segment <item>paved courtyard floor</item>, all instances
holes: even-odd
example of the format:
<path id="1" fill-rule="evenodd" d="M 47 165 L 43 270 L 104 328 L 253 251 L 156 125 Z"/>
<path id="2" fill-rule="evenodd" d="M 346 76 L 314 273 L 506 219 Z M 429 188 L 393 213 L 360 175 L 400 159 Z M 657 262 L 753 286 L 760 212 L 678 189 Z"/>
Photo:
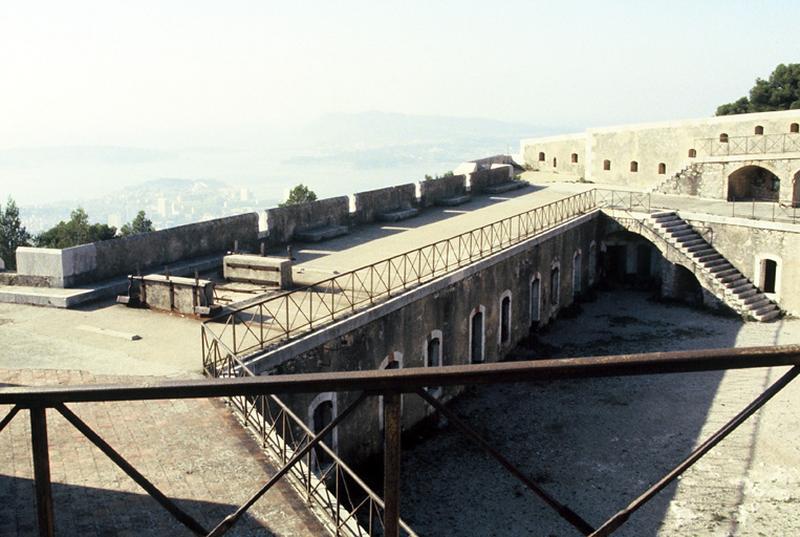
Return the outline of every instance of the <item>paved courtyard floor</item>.
<path id="1" fill-rule="evenodd" d="M 501 385 L 473 389 L 457 402 L 453 409 L 553 495 L 596 526 L 631 501 L 785 372 L 784 368 L 738 371 Z M 683 476 L 637 513 L 614 536 L 780 537 L 800 535 L 800 383 L 795 381 Z M 402 516 L 422 535 L 566 537 L 579 534 L 451 427 L 446 427 L 431 438 L 404 453 Z M 546 353 L 561 357 L 720 347 L 800 343 L 800 320 L 785 320 L 769 324 L 749 323 L 684 307 L 650 302 L 644 294 L 626 291 L 600 294 L 597 301 L 583 304 L 584 312 L 574 319 L 557 321 L 540 339 L 552 348 Z"/>
<path id="2" fill-rule="evenodd" d="M 262 486 L 275 473 L 275 467 L 260 450 L 256 441 L 235 421 L 227 408 L 217 400 L 180 400 L 110 403 L 74 404 L 69 407 L 157 487 L 209 530 Z M 56 535 L 68 537 L 187 536 L 194 534 L 177 522 L 93 445 L 55 411 L 47 412 Z M 0 534 L 4 537 L 31 537 L 37 535 L 28 412 L 22 410 L 0 435 Z M 287 482 L 282 481 L 260 499 L 229 535 L 307 537 L 324 535 L 323 528 Z M 86 384 L 143 381 L 142 377 L 97 376 L 80 370 L 0 370 L 0 385 Z M 4 416 L 10 407 L 0 406 L 0 416 Z"/>

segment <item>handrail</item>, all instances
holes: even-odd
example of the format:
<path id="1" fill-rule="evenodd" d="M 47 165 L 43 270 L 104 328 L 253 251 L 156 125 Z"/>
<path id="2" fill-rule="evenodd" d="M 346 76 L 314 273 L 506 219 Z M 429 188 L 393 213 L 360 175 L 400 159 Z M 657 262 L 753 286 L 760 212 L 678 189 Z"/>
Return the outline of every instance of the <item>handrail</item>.
<path id="1" fill-rule="evenodd" d="M 384 502 L 373 493 L 353 505 L 353 511 L 342 513 L 339 500 L 348 483 L 340 480 L 340 467 L 317 468 L 321 475 L 312 477 L 311 452 L 318 447 L 335 456 L 320 440 L 349 415 L 368 396 L 384 395 L 384 416 L 387 430 L 399 432 L 401 418 L 399 394 L 414 392 L 440 411 L 447 410 L 424 391 L 424 386 L 442 386 L 505 383 L 538 380 L 568 379 L 694 372 L 784 366 L 795 366 L 759 396 L 657 482 L 597 529 L 566 505 L 559 502 L 494 448 L 459 418 L 457 427 L 583 534 L 596 537 L 608 536 L 624 524 L 633 513 L 671 483 L 800 374 L 800 345 L 668 352 L 535 361 L 478 364 L 392 370 L 357 371 L 234 378 L 149 382 L 134 384 L 77 386 L 17 387 L 0 389 L 0 405 L 15 405 L 0 422 L 1 432 L 22 408 L 30 410 L 37 509 L 41 535 L 54 535 L 54 517 L 50 479 L 45 408 L 55 409 L 139 484 L 176 518 L 198 535 L 220 536 L 236 522 L 240 516 L 283 475 L 294 474 L 306 488 L 307 497 L 330 503 L 334 513 L 332 533 L 351 536 L 372 535 L 373 518 L 383 517 L 381 535 L 416 535 L 399 520 L 399 476 L 386 474 Z M 222 521 L 210 532 L 164 495 L 86 424 L 66 408 L 67 403 L 222 397 L 234 397 L 247 420 L 257 412 L 262 416 L 269 415 L 267 404 L 276 393 L 317 393 L 325 391 L 361 392 L 360 396 L 316 434 L 303 425 L 303 438 L 291 446 L 284 445 L 283 467 L 241 507 Z M 386 473 L 399 466 L 401 447 L 399 434 L 386 433 L 385 438 Z M 287 419 L 303 422 L 284 405 L 278 404 L 285 437 L 293 430 Z M 256 419 L 253 426 L 262 429 L 264 441 L 273 440 L 278 431 L 276 424 Z M 369 525 L 366 531 L 356 520 L 357 512 L 367 505 Z M 332 475 L 335 480 L 334 498 L 320 483 Z"/>
<path id="2" fill-rule="evenodd" d="M 722 156 L 756 154 L 772 154 L 792 152 L 800 152 L 800 135 L 793 133 L 777 133 L 773 134 L 736 136 L 729 136 L 725 142 L 715 137 L 694 139 L 695 147 L 702 155 L 711 156 Z"/>
<path id="3" fill-rule="evenodd" d="M 596 190 L 588 190 L 502 219 L 353 270 L 293 290 L 270 296 L 206 321 L 201 325 L 204 363 L 208 364 L 216 358 L 212 354 L 245 356 L 300 335 L 368 306 L 500 251 L 591 210 L 596 207 Z M 220 324 L 223 328 L 217 332 L 212 327 Z"/>

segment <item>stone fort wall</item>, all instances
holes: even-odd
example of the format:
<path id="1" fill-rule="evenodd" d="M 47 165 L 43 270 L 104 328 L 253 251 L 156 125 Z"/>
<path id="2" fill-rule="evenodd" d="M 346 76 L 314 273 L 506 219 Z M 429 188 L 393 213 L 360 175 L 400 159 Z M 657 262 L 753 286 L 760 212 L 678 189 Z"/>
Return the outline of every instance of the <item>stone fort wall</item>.
<path id="1" fill-rule="evenodd" d="M 764 151 L 763 160 L 771 160 L 769 155 L 794 153 L 793 158 L 800 159 L 800 110 L 737 115 L 692 120 L 588 129 L 583 133 L 563 136 L 521 140 L 521 152 L 526 166 L 532 170 L 563 175 L 563 179 L 579 179 L 634 188 L 651 189 L 693 164 L 737 160 L 732 156 L 744 144 L 745 152 L 749 146 L 754 154 Z M 783 141 L 784 135 L 789 137 L 788 151 L 783 153 L 777 144 Z M 800 169 L 800 161 L 795 161 L 794 171 Z M 793 177 L 788 174 L 780 179 L 790 181 Z"/>

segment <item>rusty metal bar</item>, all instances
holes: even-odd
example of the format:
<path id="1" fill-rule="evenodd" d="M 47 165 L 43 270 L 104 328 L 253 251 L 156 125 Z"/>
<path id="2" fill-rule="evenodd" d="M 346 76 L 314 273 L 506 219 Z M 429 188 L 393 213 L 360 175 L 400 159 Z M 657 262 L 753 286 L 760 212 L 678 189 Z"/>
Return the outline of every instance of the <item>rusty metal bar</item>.
<path id="1" fill-rule="evenodd" d="M 104 454 L 176 519 L 197 535 L 206 535 L 207 531 L 201 524 L 179 507 L 146 478 L 73 412 L 64 405 L 59 405 L 55 407 L 58 412 Z"/>
<path id="2" fill-rule="evenodd" d="M 402 420 L 401 407 L 401 396 L 399 392 L 384 393 L 383 401 L 384 421 L 384 533 L 385 537 L 399 537 L 400 526 L 399 521 L 400 517 L 399 508 L 401 465 L 401 424 Z"/>
<path id="3" fill-rule="evenodd" d="M 416 393 L 435 409 L 443 414 L 452 423 L 488 454 L 499 462 L 508 472 L 519 480 L 550 507 L 585 536 L 592 534 L 595 530 L 592 526 L 569 507 L 560 503 L 494 448 L 484 438 L 457 416 L 457 414 L 448 408 L 431 395 L 424 389 L 420 389 Z"/>
<path id="4" fill-rule="evenodd" d="M 624 524 L 631 515 L 677 478 L 737 428 L 800 374 L 800 366 L 795 366 L 768 388 L 739 413 L 693 451 L 673 469 L 625 508 L 617 513 L 589 537 L 606 537 L 611 534 Z"/>
<path id="5" fill-rule="evenodd" d="M 32 448 L 38 527 L 40 537 L 54 537 L 54 518 L 49 457 L 46 412 L 45 407 L 31 407 L 30 412 Z"/>
<path id="6" fill-rule="evenodd" d="M 12 421 L 21 408 L 19 405 L 15 405 L 8 413 L 3 419 L 0 423 L 0 432 Z"/>
<path id="7" fill-rule="evenodd" d="M 304 446 L 296 452 L 276 474 L 241 506 L 234 512 L 223 519 L 206 537 L 219 537 L 228 531 L 255 502 L 260 498 L 269 490 L 299 461 L 332 430 L 337 426 L 357 408 L 360 404 L 368 395 L 363 391 L 354 402 L 350 405 L 341 413 L 334 417 L 331 422 L 318 433 Z"/>
<path id="8" fill-rule="evenodd" d="M 449 386 L 560 379 L 625 376 L 800 365 L 800 345 L 718 349 L 614 355 L 607 356 L 445 366 L 434 368 L 408 368 L 392 370 L 353 371 L 209 379 L 176 380 L 117 385 L 14 387 L 0 389 L 0 404 L 19 404 L 23 406 L 54 406 L 60 403 L 224 397 L 239 395 L 260 395 L 268 393 L 301 393 L 333 391 L 365 391 L 376 392 L 397 391 L 409 393 L 426 386 Z"/>

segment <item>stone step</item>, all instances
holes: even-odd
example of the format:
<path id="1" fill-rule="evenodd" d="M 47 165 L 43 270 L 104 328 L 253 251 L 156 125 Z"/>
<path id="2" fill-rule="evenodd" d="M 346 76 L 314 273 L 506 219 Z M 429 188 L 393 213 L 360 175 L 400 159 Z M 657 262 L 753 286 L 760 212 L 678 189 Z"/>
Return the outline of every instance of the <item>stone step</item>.
<path id="1" fill-rule="evenodd" d="M 747 299 L 751 299 L 755 297 L 760 293 L 758 291 L 754 286 L 749 289 L 743 290 L 741 292 L 735 293 L 736 297 L 746 303 Z"/>
<path id="2" fill-rule="evenodd" d="M 736 280 L 742 279 L 746 280 L 738 270 L 722 276 L 717 275 L 717 278 L 726 285 Z"/>
<path id="3" fill-rule="evenodd" d="M 650 216 L 651 219 L 655 221 L 661 221 L 665 219 L 674 219 L 678 218 L 676 212 L 672 211 L 664 211 L 662 212 L 652 213 Z"/>
<path id="4" fill-rule="evenodd" d="M 739 274 L 726 277 L 732 279 L 728 281 L 723 281 L 724 286 L 731 292 L 735 293 L 737 289 L 742 289 L 750 284 L 747 280 Z"/>
<path id="5" fill-rule="evenodd" d="M 705 246 L 707 244 L 704 239 L 701 238 L 695 234 L 695 237 L 690 236 L 677 238 L 677 243 L 683 248 L 689 249 L 693 247 L 701 246 Z"/>
<path id="6" fill-rule="evenodd" d="M 691 235 L 695 235 L 699 236 L 693 229 L 689 228 L 685 229 L 681 229 L 676 231 L 674 230 L 668 230 L 667 235 L 673 238 L 685 237 Z"/>
<path id="7" fill-rule="evenodd" d="M 713 261 L 719 259 L 724 259 L 722 255 L 715 251 L 712 253 L 708 253 L 704 255 L 700 256 L 694 255 L 695 261 L 702 264 L 709 261 Z"/>
<path id="8" fill-rule="evenodd" d="M 703 257 L 713 255 L 721 255 L 717 251 L 712 248 L 708 247 L 706 248 L 700 249 L 690 252 L 690 255 L 697 260 Z"/>
<path id="9" fill-rule="evenodd" d="M 696 252 L 704 250 L 708 248 L 707 244 L 696 244 L 689 247 L 686 247 L 682 249 L 691 254 L 692 254 Z"/>
<path id="10" fill-rule="evenodd" d="M 719 257 L 721 258 L 711 260 L 703 261 L 698 263 L 703 267 L 711 270 L 713 272 L 717 272 L 720 270 L 724 270 L 728 268 L 732 268 L 732 266 L 725 258 Z M 725 268 L 719 268 L 723 266 Z M 718 269 L 716 270 L 712 270 L 710 269 Z"/>
<path id="11" fill-rule="evenodd" d="M 773 309 L 775 310 L 762 314 L 758 314 L 752 315 L 755 319 L 761 322 L 768 322 L 780 317 L 781 311 L 777 308 Z"/>
<path id="12" fill-rule="evenodd" d="M 735 274 L 739 274 L 739 271 L 733 267 L 732 268 L 717 272 L 713 274 L 717 279 L 722 280 L 726 277 L 732 276 Z"/>
<path id="13" fill-rule="evenodd" d="M 757 318 L 762 317 L 774 311 L 780 311 L 775 304 L 769 302 L 769 304 L 758 309 L 753 312 L 753 315 L 757 317 Z"/>
<path id="14" fill-rule="evenodd" d="M 771 303 L 771 301 L 767 298 L 762 296 L 759 298 L 751 302 L 745 302 L 746 307 L 751 311 L 757 311 L 762 308 Z"/>
<path id="15" fill-rule="evenodd" d="M 677 220 L 664 221 L 656 223 L 656 227 L 668 231 L 675 231 L 683 229 L 691 229 L 691 226 L 684 221 L 680 219 L 675 219 Z"/>

